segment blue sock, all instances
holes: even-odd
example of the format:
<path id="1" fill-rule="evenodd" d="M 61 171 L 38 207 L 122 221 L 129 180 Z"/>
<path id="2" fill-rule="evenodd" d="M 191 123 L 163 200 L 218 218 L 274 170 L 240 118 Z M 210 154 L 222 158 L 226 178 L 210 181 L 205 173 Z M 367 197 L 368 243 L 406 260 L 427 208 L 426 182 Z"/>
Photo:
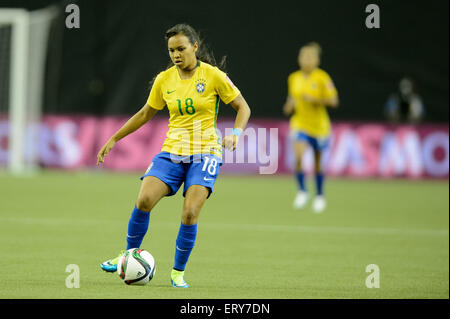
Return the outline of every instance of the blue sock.
<path id="1" fill-rule="evenodd" d="M 197 224 L 191 225 L 185 225 L 181 223 L 176 241 L 175 261 L 173 268 L 180 271 L 184 271 L 189 257 L 193 248 L 194 248 L 197 232 Z"/>
<path id="2" fill-rule="evenodd" d="M 297 174 L 297 178 L 300 190 L 305 191 L 306 191 L 305 180 L 305 176 L 303 172 L 302 171 L 298 171 Z"/>
<path id="3" fill-rule="evenodd" d="M 316 173 L 316 183 L 317 195 L 323 195 L 323 185 L 325 177 L 323 173 Z"/>
<path id="4" fill-rule="evenodd" d="M 139 248 L 148 229 L 150 216 L 150 212 L 145 212 L 138 209 L 135 205 L 130 218 L 128 226 L 127 241 L 127 250 L 133 248 Z"/>

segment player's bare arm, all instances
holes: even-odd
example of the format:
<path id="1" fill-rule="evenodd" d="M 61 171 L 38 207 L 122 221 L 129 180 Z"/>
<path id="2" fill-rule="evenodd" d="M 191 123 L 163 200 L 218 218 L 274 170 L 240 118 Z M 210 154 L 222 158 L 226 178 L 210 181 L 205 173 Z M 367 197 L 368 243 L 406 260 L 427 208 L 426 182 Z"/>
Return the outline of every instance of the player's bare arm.
<path id="1" fill-rule="evenodd" d="M 244 130 L 248 122 L 251 112 L 250 108 L 241 93 L 238 97 L 233 100 L 230 104 L 231 106 L 237 113 L 234 125 L 234 128 L 238 129 L 242 131 Z M 230 134 L 232 135 L 225 136 L 222 142 L 222 146 L 231 151 L 235 150 L 239 138 L 240 137 L 234 134 Z"/>
<path id="2" fill-rule="evenodd" d="M 295 99 L 289 95 L 288 95 L 285 103 L 283 107 L 283 114 L 287 116 L 290 116 L 294 110 L 295 106 Z"/>
<path id="3" fill-rule="evenodd" d="M 121 139 L 135 131 L 150 120 L 158 111 L 146 103 L 143 107 L 120 128 L 103 146 L 98 153 L 97 158 L 97 165 L 104 162 L 104 159 L 117 142 Z"/>
<path id="4" fill-rule="evenodd" d="M 336 95 L 336 97 L 325 99 L 323 99 L 323 102 L 327 107 L 336 108 L 339 106 L 339 99 Z"/>

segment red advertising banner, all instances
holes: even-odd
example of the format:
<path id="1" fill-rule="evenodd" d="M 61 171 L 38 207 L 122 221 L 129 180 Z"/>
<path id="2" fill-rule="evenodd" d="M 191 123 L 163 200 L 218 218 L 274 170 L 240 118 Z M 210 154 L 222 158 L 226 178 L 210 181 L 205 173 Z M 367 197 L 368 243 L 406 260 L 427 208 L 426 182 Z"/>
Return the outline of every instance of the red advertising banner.
<path id="1" fill-rule="evenodd" d="M 323 164 L 329 176 L 373 177 L 390 178 L 394 177 L 417 178 L 449 178 L 449 132 L 448 125 L 399 125 L 395 126 L 375 123 L 334 123 L 330 140 L 330 147 L 324 152 Z M 96 166 L 96 153 L 106 140 L 127 121 L 129 117 L 110 117 L 98 118 L 90 116 L 44 116 L 39 129 L 39 161 L 42 166 L 70 169 L 76 169 Z M 293 171 L 294 159 L 287 121 L 277 120 L 250 120 L 240 139 L 236 152 L 224 151 L 221 173 L 244 174 L 265 174 L 288 173 Z M 154 118 L 140 129 L 118 142 L 103 164 L 106 169 L 121 171 L 145 171 L 155 154 L 159 153 L 168 129 L 168 119 Z M 0 165 L 6 165 L 8 157 L 8 123 L 6 119 L 0 119 Z M 233 120 L 222 120 L 217 123 L 218 133 L 222 136 L 230 134 L 233 124 Z M 308 173 L 313 170 L 313 153 L 310 149 L 305 155 L 303 165 Z"/>

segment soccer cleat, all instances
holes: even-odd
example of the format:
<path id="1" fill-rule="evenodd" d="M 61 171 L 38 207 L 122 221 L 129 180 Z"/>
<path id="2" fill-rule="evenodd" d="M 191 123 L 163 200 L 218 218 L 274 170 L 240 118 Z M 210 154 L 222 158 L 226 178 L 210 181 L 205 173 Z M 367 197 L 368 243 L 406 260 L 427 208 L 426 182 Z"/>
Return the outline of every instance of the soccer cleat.
<path id="1" fill-rule="evenodd" d="M 309 197 L 307 192 L 300 190 L 299 190 L 294 201 L 293 205 L 294 209 L 303 209 L 306 205 L 308 201 L 308 197 Z"/>
<path id="2" fill-rule="evenodd" d="M 325 210 L 326 206 L 326 201 L 324 196 L 323 195 L 319 195 L 314 198 L 313 207 L 313 209 L 315 213 L 320 213 Z"/>
<path id="3" fill-rule="evenodd" d="M 100 265 L 101 269 L 107 272 L 112 272 L 112 273 L 117 271 L 117 266 L 119 259 L 123 254 L 126 251 L 122 250 L 116 258 L 111 259 L 104 262 Z"/>
<path id="4" fill-rule="evenodd" d="M 174 269 L 172 269 L 171 276 L 171 281 L 172 287 L 183 288 L 188 288 L 189 286 L 184 280 L 184 271 L 178 271 Z"/>

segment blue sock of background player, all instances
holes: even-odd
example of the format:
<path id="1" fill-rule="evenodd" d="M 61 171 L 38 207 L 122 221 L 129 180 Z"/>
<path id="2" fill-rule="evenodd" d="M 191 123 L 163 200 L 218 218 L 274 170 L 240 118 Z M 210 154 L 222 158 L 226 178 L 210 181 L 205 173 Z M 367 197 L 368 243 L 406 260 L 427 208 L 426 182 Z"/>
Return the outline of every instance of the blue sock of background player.
<path id="1" fill-rule="evenodd" d="M 304 171 L 297 171 L 297 175 L 296 175 L 300 191 L 306 192 L 305 180 L 305 176 L 303 172 Z"/>
<path id="2" fill-rule="evenodd" d="M 316 187 L 318 197 L 323 195 L 323 185 L 325 177 L 323 173 L 321 172 L 317 172 L 315 176 L 316 178 Z"/>

